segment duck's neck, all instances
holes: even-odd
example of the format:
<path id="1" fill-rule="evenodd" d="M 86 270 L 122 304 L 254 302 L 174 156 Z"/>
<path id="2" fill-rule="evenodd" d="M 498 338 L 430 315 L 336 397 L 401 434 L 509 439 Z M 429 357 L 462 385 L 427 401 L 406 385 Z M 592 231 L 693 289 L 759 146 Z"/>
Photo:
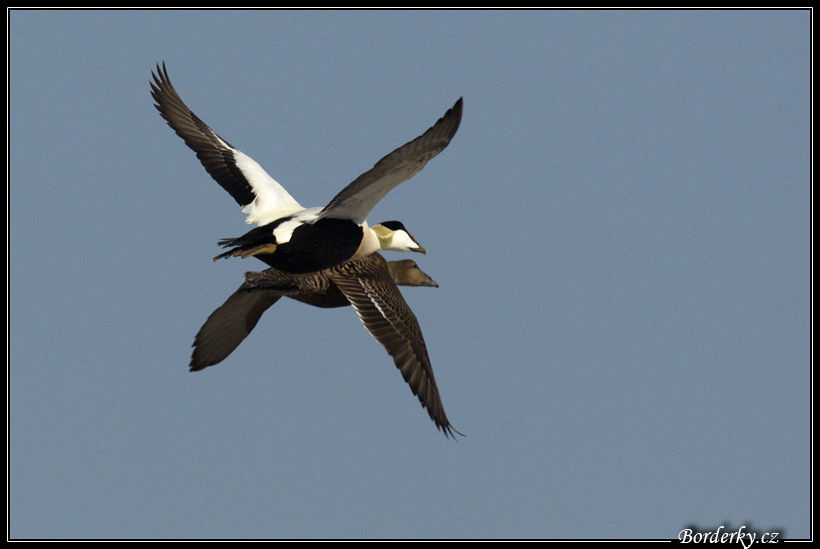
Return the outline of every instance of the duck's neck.
<path id="1" fill-rule="evenodd" d="M 377 235 L 368 225 L 366 220 L 362 226 L 363 234 L 362 242 L 354 255 L 351 259 L 358 259 L 369 255 L 377 251 L 381 248 L 380 242 Z"/>

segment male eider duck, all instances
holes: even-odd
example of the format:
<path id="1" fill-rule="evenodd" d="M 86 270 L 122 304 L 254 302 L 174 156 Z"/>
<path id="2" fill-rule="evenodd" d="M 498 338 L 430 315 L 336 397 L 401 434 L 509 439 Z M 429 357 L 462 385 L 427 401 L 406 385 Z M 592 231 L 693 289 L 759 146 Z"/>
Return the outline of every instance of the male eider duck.
<path id="1" fill-rule="evenodd" d="M 366 329 L 383 345 L 408 384 L 438 428 L 449 437 L 459 432 L 452 428 L 445 414 L 424 339 L 417 319 L 396 285 L 438 287 L 437 283 L 411 260 L 387 262 L 378 252 L 366 257 L 350 261 L 317 273 L 293 274 L 271 269 L 261 272 L 246 273 L 246 282 L 211 314 L 195 337 L 190 368 L 195 371 L 221 362 L 249 335 L 265 311 L 284 296 L 318 307 L 328 308 L 352 305 Z"/>
<path id="2" fill-rule="evenodd" d="M 242 207 L 247 216 L 246 222 L 260 225 L 239 238 L 221 240 L 220 244 L 230 249 L 213 259 L 234 256 L 246 257 L 255 256 L 272 267 L 291 273 L 315 272 L 332 267 L 350 259 L 362 258 L 378 250 L 405 251 L 424 251 L 397 221 L 370 228 L 365 219 L 375 205 L 393 188 L 412 177 L 447 146 L 459 127 L 462 111 L 462 98 L 425 133 L 387 155 L 337 194 L 325 207 L 304 208 L 254 161 L 220 137 L 190 110 L 175 91 L 164 64 L 161 69 L 157 64 L 157 74 L 152 73 L 151 92 L 159 112 L 169 125 L 195 153 L 206 170 Z"/>

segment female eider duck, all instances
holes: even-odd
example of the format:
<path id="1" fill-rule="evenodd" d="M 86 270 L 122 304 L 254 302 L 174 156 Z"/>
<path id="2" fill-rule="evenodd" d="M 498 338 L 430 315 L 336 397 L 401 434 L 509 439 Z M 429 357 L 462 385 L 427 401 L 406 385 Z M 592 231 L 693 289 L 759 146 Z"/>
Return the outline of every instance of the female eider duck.
<path id="1" fill-rule="evenodd" d="M 366 221 L 367 215 L 388 192 L 414 175 L 447 146 L 459 127 L 462 111 L 462 98 L 425 133 L 387 155 L 337 194 L 325 207 L 304 208 L 254 161 L 220 137 L 190 110 L 175 91 L 163 63 L 162 69 L 157 64 L 157 74 L 152 73 L 151 92 L 159 112 L 169 125 L 195 153 L 206 170 L 242 207 L 247 216 L 246 222 L 260 225 L 239 238 L 221 240 L 220 244 L 231 249 L 213 259 L 234 256 L 246 257 L 255 256 L 272 267 L 291 273 L 315 272 L 332 267 L 348 260 L 364 257 L 378 250 L 405 251 L 424 251 L 398 222 L 383 223 L 371 228 Z"/>
<path id="2" fill-rule="evenodd" d="M 424 339 L 417 319 L 396 285 L 438 287 L 437 283 L 411 260 L 387 262 L 378 252 L 366 257 L 346 262 L 321 272 L 297 275 L 272 269 L 261 272 L 246 273 L 246 282 L 211 314 L 195 337 L 190 370 L 196 371 L 221 362 L 249 335 L 265 311 L 284 296 L 318 307 L 327 308 L 353 305 L 363 325 L 385 348 L 413 392 L 426 409 L 439 430 L 449 437 L 459 432 L 452 428 L 445 414 Z"/>

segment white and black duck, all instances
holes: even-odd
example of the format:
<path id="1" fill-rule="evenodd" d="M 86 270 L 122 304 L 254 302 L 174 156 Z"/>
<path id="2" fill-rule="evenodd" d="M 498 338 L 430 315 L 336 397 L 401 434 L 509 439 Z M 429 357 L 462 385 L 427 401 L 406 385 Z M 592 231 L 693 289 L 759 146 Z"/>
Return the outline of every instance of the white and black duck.
<path id="1" fill-rule="evenodd" d="M 366 218 L 375 205 L 391 190 L 414 175 L 447 146 L 459 127 L 462 111 L 462 98 L 430 128 L 420 136 L 395 150 L 377 162 L 374 167 L 357 178 L 340 192 L 324 207 L 304 208 L 256 162 L 223 139 L 190 110 L 175 91 L 164 64 L 153 76 L 151 92 L 159 112 L 169 125 L 195 153 L 206 170 L 239 204 L 247 215 L 247 222 L 260 225 L 239 238 L 224 239 L 220 243 L 229 250 L 213 259 L 234 256 L 246 257 L 255 256 L 272 267 L 291 273 L 315 272 L 332 267 L 348 260 L 364 257 L 378 250 L 403 251 L 424 251 L 399 222 L 390 222 L 369 228 Z"/>

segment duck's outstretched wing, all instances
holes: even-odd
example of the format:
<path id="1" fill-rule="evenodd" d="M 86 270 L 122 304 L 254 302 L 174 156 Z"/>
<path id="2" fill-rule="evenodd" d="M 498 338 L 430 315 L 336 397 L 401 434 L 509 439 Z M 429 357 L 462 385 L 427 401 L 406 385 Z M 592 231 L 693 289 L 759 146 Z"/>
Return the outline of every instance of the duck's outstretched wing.
<path id="1" fill-rule="evenodd" d="M 195 337 L 190 367 L 190 371 L 196 371 L 218 363 L 227 358 L 252 331 L 265 311 L 278 301 L 283 295 L 282 291 L 268 289 L 250 288 L 245 283 L 210 315 Z"/>
<path id="2" fill-rule="evenodd" d="M 350 219 L 359 224 L 363 223 L 370 212 L 375 206 L 388 192 L 420 171 L 428 161 L 440 153 L 449 143 L 455 134 L 461 121 L 463 100 L 460 98 L 450 110 L 422 135 L 395 150 L 377 162 L 373 168 L 361 175 L 336 195 L 322 211 L 319 216 Z"/>
<path id="3" fill-rule="evenodd" d="M 424 339 L 417 319 L 397 287 L 392 281 L 385 265 L 384 269 L 378 275 L 352 276 L 332 276 L 333 280 L 353 306 L 366 329 L 383 345 L 406 381 L 440 431 L 449 437 L 459 434 L 451 425 L 446 416 L 435 379 Z"/>
<path id="4" fill-rule="evenodd" d="M 236 201 L 248 215 L 247 223 L 264 224 L 303 209 L 283 187 L 277 182 L 256 162 L 223 139 L 189 109 L 177 93 L 168 76 L 164 63 L 161 68 L 157 66 L 156 74 L 152 72 L 151 93 L 158 111 L 168 124 L 196 154 L 205 169 Z"/>

